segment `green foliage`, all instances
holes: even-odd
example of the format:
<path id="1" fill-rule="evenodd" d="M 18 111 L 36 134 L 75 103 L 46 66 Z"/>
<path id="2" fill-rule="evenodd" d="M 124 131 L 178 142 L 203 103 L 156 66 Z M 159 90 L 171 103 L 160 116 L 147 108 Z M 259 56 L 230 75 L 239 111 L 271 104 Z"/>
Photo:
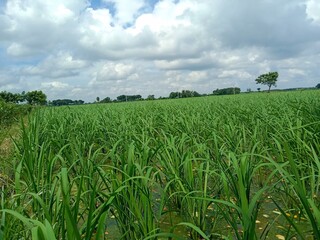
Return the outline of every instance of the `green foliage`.
<path id="1" fill-rule="evenodd" d="M 317 89 L 320 89 L 320 84 L 319 82 L 316 86 Z"/>
<path id="2" fill-rule="evenodd" d="M 227 88 L 214 90 L 212 94 L 215 95 L 225 95 L 240 94 L 240 90 L 241 92 L 240 88 L 236 87 L 232 87 L 234 88 Z"/>
<path id="3" fill-rule="evenodd" d="M 256 81 L 256 84 L 260 84 L 267 85 L 269 89 L 268 88 L 268 92 L 270 92 L 271 86 L 276 86 L 277 79 L 279 75 L 278 72 L 268 72 L 270 73 L 263 74 L 258 77 L 255 81 Z"/>
<path id="4" fill-rule="evenodd" d="M 197 97 L 201 96 L 198 92 L 189 90 L 182 90 L 182 92 L 171 92 L 169 96 L 169 98 L 173 99 L 176 98 L 182 98 Z"/>
<path id="5" fill-rule="evenodd" d="M 155 96 L 153 95 L 148 95 L 147 100 L 155 100 Z"/>
<path id="6" fill-rule="evenodd" d="M 121 95 L 117 97 L 117 101 L 121 102 L 132 101 L 141 100 L 142 98 L 142 96 L 140 95 Z"/>
<path id="7" fill-rule="evenodd" d="M 106 97 L 99 102 L 101 103 L 108 103 L 112 102 L 112 101 L 110 97 Z"/>
<path id="8" fill-rule="evenodd" d="M 32 92 L 27 92 L 25 97 L 28 103 L 32 105 L 45 105 L 47 102 L 47 96 L 41 91 L 30 91 Z"/>
<path id="9" fill-rule="evenodd" d="M 0 93 L 0 100 L 2 100 L 8 103 L 13 103 L 24 102 L 25 100 L 25 94 L 23 91 L 21 94 L 17 93 L 16 94 L 14 93 L 3 91 L 1 92 Z"/>
<path id="10" fill-rule="evenodd" d="M 84 104 L 84 101 L 83 100 L 79 100 L 63 99 L 56 99 L 58 100 L 53 100 L 50 104 L 50 105 L 55 106 L 71 105 L 80 105 Z"/>
<path id="11" fill-rule="evenodd" d="M 26 114 L 31 111 L 31 107 L 27 105 L 18 105 L 11 103 L 5 103 L 5 102 L 0 100 L 0 128 L 3 127 L 8 126 L 20 119 L 20 117 L 25 115 Z"/>

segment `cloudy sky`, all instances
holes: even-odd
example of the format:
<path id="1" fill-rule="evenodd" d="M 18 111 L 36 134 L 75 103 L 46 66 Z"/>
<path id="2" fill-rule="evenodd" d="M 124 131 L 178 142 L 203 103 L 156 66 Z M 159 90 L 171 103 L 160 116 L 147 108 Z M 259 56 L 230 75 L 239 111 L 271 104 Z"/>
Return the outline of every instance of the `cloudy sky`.
<path id="1" fill-rule="evenodd" d="M 60 98 L 81 99 L 93 102 L 98 95 L 101 99 L 107 96 L 114 98 L 122 94 L 140 94 L 144 97 L 153 93 L 156 97 L 168 96 L 170 92 L 186 89 L 195 90 L 201 93 L 208 93 L 217 88 L 237 86 L 244 91 L 248 88 L 255 90 L 259 87 L 254 81 L 260 74 L 272 71 L 279 71 L 278 88 L 305 87 L 314 87 L 320 80 L 320 0 L 243 0 L 90 0 L 0 0 L 0 91 L 17 92 L 35 90 L 43 90 L 50 100 Z"/>

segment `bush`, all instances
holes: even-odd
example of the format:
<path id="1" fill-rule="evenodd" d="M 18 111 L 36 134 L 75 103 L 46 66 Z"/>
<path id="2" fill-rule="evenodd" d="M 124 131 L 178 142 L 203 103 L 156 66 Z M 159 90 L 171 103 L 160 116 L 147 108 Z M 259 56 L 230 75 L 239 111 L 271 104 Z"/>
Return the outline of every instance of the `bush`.
<path id="1" fill-rule="evenodd" d="M 0 100 L 0 128 L 5 127 L 10 125 L 16 121 L 22 116 L 26 114 L 31 111 L 32 107 L 28 105 L 19 105 L 11 103 L 6 103 Z"/>

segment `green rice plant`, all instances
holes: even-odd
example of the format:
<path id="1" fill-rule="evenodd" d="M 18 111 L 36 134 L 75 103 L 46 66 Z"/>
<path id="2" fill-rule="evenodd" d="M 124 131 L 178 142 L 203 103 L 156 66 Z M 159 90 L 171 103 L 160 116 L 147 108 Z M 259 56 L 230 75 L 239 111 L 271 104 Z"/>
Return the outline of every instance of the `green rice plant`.
<path id="1" fill-rule="evenodd" d="M 106 189 L 111 192 L 116 192 L 112 206 L 111 212 L 115 219 L 120 230 L 122 239 L 141 239 L 156 234 L 159 230 L 156 224 L 156 217 L 153 209 L 152 196 L 152 192 L 154 169 L 150 166 L 143 166 L 139 164 L 146 161 L 139 159 L 144 155 L 135 155 L 135 147 L 132 143 L 128 148 L 126 153 L 120 158 L 124 158 L 119 167 L 109 166 L 104 166 L 112 169 L 112 175 L 107 178 L 104 170 L 100 167 L 100 175 L 103 180 L 104 185 Z M 113 157 L 121 157 L 117 155 L 110 155 Z"/>
<path id="2" fill-rule="evenodd" d="M 54 154 L 46 137 L 41 135 L 40 129 L 45 126 L 39 124 L 41 115 L 34 115 L 36 116 L 28 121 L 28 128 L 22 124 L 22 143 L 16 142 L 17 156 L 17 165 L 15 175 L 15 184 L 14 189 L 16 194 L 14 197 L 15 203 L 11 208 L 10 213 L 24 222 L 28 219 L 45 223 L 46 225 L 51 224 L 54 235 L 58 238 L 67 239 L 90 239 L 94 236 L 103 236 L 105 228 L 105 223 L 101 218 L 102 215 L 105 220 L 113 198 L 108 196 L 107 194 L 101 195 L 99 175 L 95 166 L 99 157 L 100 149 L 94 152 L 91 146 L 88 151 L 86 145 L 80 144 L 76 141 L 70 141 L 70 143 L 62 147 L 57 154 Z M 97 208 L 97 201 L 104 202 Z M 66 150 L 72 150 L 72 154 L 66 154 Z M 32 228 L 32 237 L 35 233 L 35 228 Z M 42 225 L 38 225 L 39 229 L 43 229 Z M 20 234 L 18 232 L 17 239 Z M 25 233 L 27 237 L 29 233 Z"/>
<path id="3" fill-rule="evenodd" d="M 176 211 L 180 212 L 182 210 L 181 205 L 183 195 L 187 193 L 186 187 L 184 184 L 185 177 L 188 177 L 188 173 L 192 172 L 192 167 L 190 163 L 187 170 L 186 167 L 189 162 L 187 162 L 183 170 L 183 165 L 188 157 L 187 144 L 185 143 L 191 139 L 184 133 L 180 138 L 173 136 L 165 137 L 166 143 L 165 142 L 166 147 L 162 149 L 161 153 L 161 158 L 160 169 L 162 173 L 162 181 L 164 185 L 166 194 L 162 197 L 169 196 L 168 201 L 168 207 L 173 208 L 169 211 Z"/>
<path id="4" fill-rule="evenodd" d="M 279 233 L 288 238 L 314 234 L 318 222 L 319 194 L 319 154 L 320 150 L 319 119 L 319 91 L 261 94 L 242 94 L 235 96 L 207 97 L 202 98 L 60 107 L 36 109 L 21 126 L 21 138 L 14 141 L 16 150 L 7 175 L 10 179 L 1 193 L 0 234 L 4 239 L 29 239 L 34 236 L 44 239 L 43 229 L 47 228 L 56 239 L 115 239 L 119 236 L 108 234 L 113 226 L 120 234 L 119 238 L 148 239 L 166 238 L 177 239 L 248 239 L 273 238 Z M 265 214 L 272 215 L 273 210 L 280 212 L 274 220 L 275 224 L 259 217 Z M 290 224 L 286 231 L 276 227 L 282 224 Z M 262 222 L 260 226 L 254 221 L 259 218 Z M 270 197 L 275 201 L 270 203 L 266 197 Z"/>
<path id="5" fill-rule="evenodd" d="M 291 150 L 286 140 L 280 139 L 274 139 L 278 148 L 278 153 L 276 156 L 277 162 L 270 158 L 269 160 L 277 169 L 286 183 L 286 187 L 288 187 L 292 190 L 289 196 L 292 200 L 293 208 L 299 215 L 299 220 L 302 217 L 306 217 L 311 227 L 311 233 L 315 239 L 320 238 L 320 213 L 319 209 L 320 205 L 320 201 L 317 197 L 319 187 L 320 169 L 320 165 L 319 158 L 314 149 L 311 146 L 311 154 L 308 158 L 313 162 L 305 167 L 304 163 L 295 158 L 294 150 Z M 280 210 L 290 225 L 295 229 L 297 234 L 303 239 L 305 239 L 305 233 L 296 222 L 288 213 L 292 209 L 284 209 L 277 201 L 277 199 L 273 199 L 274 202 Z M 303 170 L 300 169 L 309 169 L 309 171 Z M 310 189 L 311 185 L 314 189 Z M 289 235 L 288 231 L 287 235 Z"/>
<path id="6" fill-rule="evenodd" d="M 253 191 L 253 183 L 255 174 L 260 171 L 258 170 L 267 164 L 253 160 L 258 156 L 254 154 L 254 147 L 251 153 L 244 154 L 238 158 L 234 153 L 231 152 L 225 155 L 225 159 L 221 159 L 219 163 L 221 167 L 221 172 L 220 172 L 224 188 L 225 199 L 213 199 L 212 201 L 218 204 L 221 213 L 225 220 L 229 223 L 233 230 L 234 234 L 237 239 L 258 239 L 256 231 L 256 222 L 264 193 L 268 190 L 268 183 L 274 174 L 271 174 L 263 186 L 263 187 L 257 190 Z"/>
<path id="7" fill-rule="evenodd" d="M 183 218 L 190 224 L 196 227 L 191 227 L 189 235 L 191 239 L 198 239 L 204 235 L 199 233 L 203 232 L 204 233 L 213 228 L 213 225 L 215 221 L 215 215 L 214 211 L 209 211 L 209 207 L 212 203 L 206 199 L 213 194 L 216 186 L 209 186 L 215 184 L 208 181 L 214 181 L 211 178 L 212 174 L 210 168 L 209 162 L 205 161 L 198 163 L 194 160 L 189 159 L 183 165 L 187 165 L 189 161 L 192 166 L 192 171 L 189 171 L 188 176 L 187 188 L 188 192 L 184 195 L 182 200 Z"/>

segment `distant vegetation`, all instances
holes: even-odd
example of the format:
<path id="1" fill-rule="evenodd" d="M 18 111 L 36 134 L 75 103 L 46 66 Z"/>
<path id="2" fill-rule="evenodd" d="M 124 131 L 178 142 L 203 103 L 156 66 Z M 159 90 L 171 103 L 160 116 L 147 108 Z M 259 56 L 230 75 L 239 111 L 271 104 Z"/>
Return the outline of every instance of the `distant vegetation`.
<path id="1" fill-rule="evenodd" d="M 83 100 L 79 100 L 63 99 L 56 99 L 58 100 L 54 100 L 49 103 L 49 105 L 56 106 L 71 105 L 79 105 L 84 104 L 84 101 Z"/>
<path id="2" fill-rule="evenodd" d="M 140 95 L 121 95 L 117 97 L 117 101 L 121 102 L 130 101 L 142 100 L 142 96 Z"/>
<path id="3" fill-rule="evenodd" d="M 186 98 L 195 97 L 199 97 L 201 96 L 198 92 L 189 90 L 183 90 L 180 92 L 172 92 L 170 93 L 169 98 L 173 99 L 174 98 Z"/>
<path id="4" fill-rule="evenodd" d="M 240 88 L 236 87 L 232 87 L 234 88 L 230 88 L 218 89 L 214 91 L 213 91 L 212 95 L 225 95 L 240 94 L 241 91 Z"/>

